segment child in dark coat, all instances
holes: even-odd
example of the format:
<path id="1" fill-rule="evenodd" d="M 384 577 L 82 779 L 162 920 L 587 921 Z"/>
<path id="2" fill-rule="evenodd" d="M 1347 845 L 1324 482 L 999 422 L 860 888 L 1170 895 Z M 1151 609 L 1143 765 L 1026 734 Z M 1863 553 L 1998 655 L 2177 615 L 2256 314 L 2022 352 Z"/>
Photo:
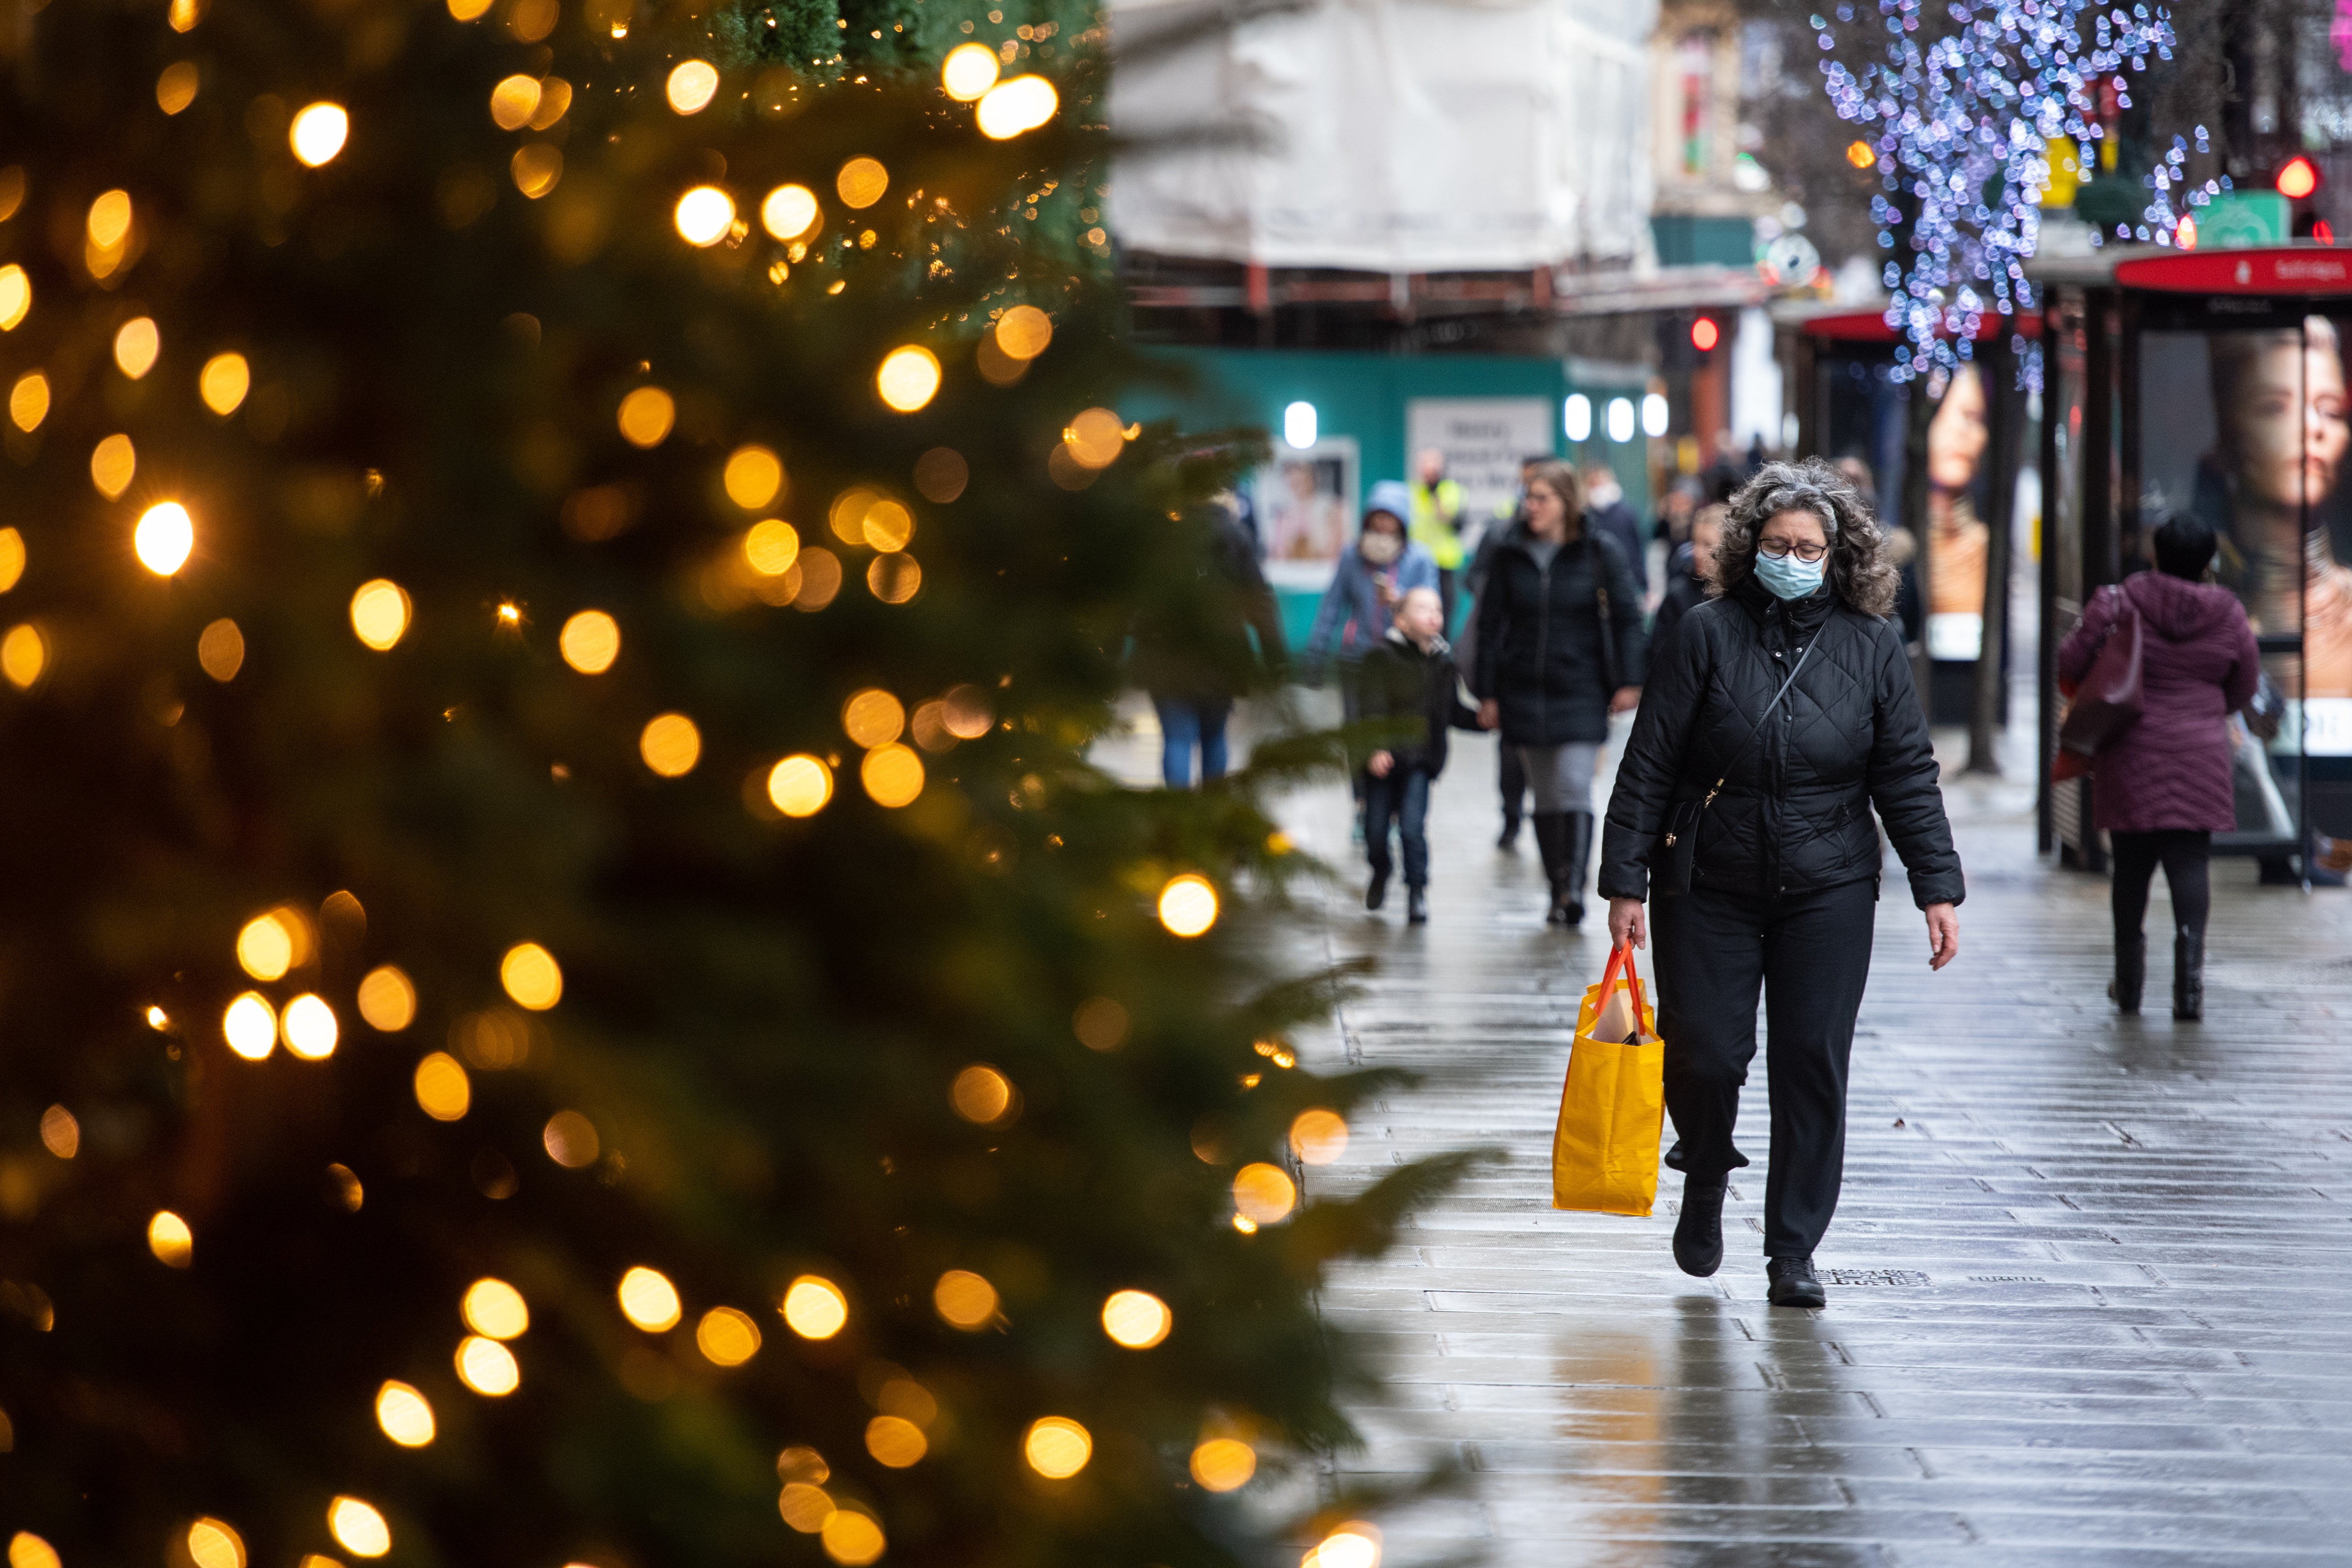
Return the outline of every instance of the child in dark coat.
<path id="1" fill-rule="evenodd" d="M 1381 909 L 1391 871 L 1390 828 L 1393 820 L 1402 841 L 1410 925 L 1425 924 L 1428 852 L 1425 826 L 1431 784 L 1445 766 L 1449 727 L 1476 728 L 1476 714 L 1455 695 L 1458 673 L 1442 632 L 1444 613 L 1437 592 L 1417 587 L 1402 597 L 1387 635 L 1363 657 L 1356 677 L 1360 725 L 1373 738 L 1374 748 L 1360 753 L 1367 857 L 1371 873 L 1365 899 L 1368 909 Z"/>

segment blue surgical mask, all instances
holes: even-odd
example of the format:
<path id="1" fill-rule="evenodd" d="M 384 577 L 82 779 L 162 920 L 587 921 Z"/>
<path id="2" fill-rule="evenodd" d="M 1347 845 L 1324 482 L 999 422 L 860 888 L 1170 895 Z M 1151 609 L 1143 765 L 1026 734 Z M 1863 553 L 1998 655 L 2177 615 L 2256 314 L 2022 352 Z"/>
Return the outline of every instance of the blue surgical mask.
<path id="1" fill-rule="evenodd" d="M 1759 551 L 1755 561 L 1755 576 L 1768 591 L 1782 601 L 1795 601 L 1808 597 L 1819 591 L 1825 580 L 1828 557 L 1808 564 L 1791 556 L 1777 558 Z"/>

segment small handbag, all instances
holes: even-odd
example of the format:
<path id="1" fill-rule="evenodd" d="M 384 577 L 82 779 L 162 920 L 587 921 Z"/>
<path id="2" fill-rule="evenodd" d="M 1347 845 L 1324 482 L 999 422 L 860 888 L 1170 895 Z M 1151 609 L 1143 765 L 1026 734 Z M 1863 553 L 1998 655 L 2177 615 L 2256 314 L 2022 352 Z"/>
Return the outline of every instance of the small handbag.
<path id="1" fill-rule="evenodd" d="M 1727 779 L 1728 774 L 1766 733 L 1768 722 L 1793 685 L 1807 658 L 1826 631 L 1824 626 L 1801 652 L 1789 674 L 1764 710 L 1753 733 L 1702 799 L 1675 801 L 1652 862 L 1653 892 L 1664 897 L 1686 894 L 1692 885 L 1697 837 L 1702 819 Z"/>
<path id="2" fill-rule="evenodd" d="M 2144 628 L 2141 616 L 2121 587 L 2111 586 L 2103 591 L 2115 596 L 2116 621 L 2087 674 L 2076 690 L 2057 735 L 2060 756 L 2053 776 L 2062 779 L 2087 770 L 2087 762 L 2140 720 L 2144 710 L 2143 666 Z"/>

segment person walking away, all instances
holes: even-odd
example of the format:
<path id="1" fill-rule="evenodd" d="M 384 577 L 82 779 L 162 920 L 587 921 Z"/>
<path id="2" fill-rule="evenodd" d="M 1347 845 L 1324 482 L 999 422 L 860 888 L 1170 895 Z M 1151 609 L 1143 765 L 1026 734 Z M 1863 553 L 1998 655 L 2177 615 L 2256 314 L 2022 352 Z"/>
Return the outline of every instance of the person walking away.
<path id="1" fill-rule="evenodd" d="M 1938 787 L 1938 773 L 1900 638 L 1885 619 L 1897 586 L 1877 526 L 1852 485 L 1822 462 L 1769 463 L 1729 503 L 1716 563 L 1717 597 L 1687 612 L 1652 672 L 1609 804 L 1600 879 L 1613 941 L 1644 946 L 1654 919 L 1666 1105 L 1678 1137 L 1665 1162 L 1686 1176 L 1673 1251 L 1685 1273 L 1711 1276 L 1722 1262 L 1721 1211 L 1728 1172 L 1750 1163 L 1733 1142 L 1740 1090 L 1754 1055 L 1759 992 L 1766 1009 L 1771 1153 L 1763 1222 L 1770 1301 L 1815 1308 L 1826 1299 L 1811 1259 L 1833 1216 L 1842 1177 L 1848 1059 L 1871 959 L 1882 851 L 1870 817 L 1874 807 L 1905 867 L 1927 927 L 1931 969 L 1956 956 L 1964 883 Z"/>
<path id="2" fill-rule="evenodd" d="M 1512 529 L 1525 520 L 1525 495 L 1537 467 L 1555 460 L 1547 454 L 1522 458 L 1518 497 L 1507 505 L 1497 504 L 1496 521 L 1483 529 L 1467 570 L 1465 585 L 1471 604 L 1455 647 L 1455 660 L 1465 682 L 1475 680 L 1477 620 L 1494 556 Z M 1496 747 L 1496 781 L 1503 821 L 1495 847 L 1516 851 L 1528 788 L 1517 749 L 1504 743 Z"/>
<path id="3" fill-rule="evenodd" d="M 1365 845 L 1370 875 L 1365 897 L 1367 909 L 1381 909 L 1392 868 L 1390 843 L 1391 821 L 1402 842 L 1408 925 L 1425 925 L 1429 853 L 1425 827 L 1430 789 L 1445 765 L 1451 727 L 1475 727 L 1477 715 L 1456 697 L 1458 674 L 1443 633 L 1444 612 L 1436 590 L 1420 586 L 1405 592 L 1385 639 L 1364 657 L 1358 673 L 1360 725 L 1380 737 L 1360 760 L 1366 818 Z"/>
<path id="4" fill-rule="evenodd" d="M 1163 780 L 1171 789 L 1191 788 L 1196 751 L 1202 783 L 1224 778 L 1228 765 L 1226 729 L 1236 696 L 1255 666 L 1278 674 L 1286 659 L 1276 601 L 1261 570 L 1255 542 L 1237 508 L 1220 497 L 1210 501 L 1210 536 L 1197 572 L 1216 581 L 1204 621 L 1181 629 L 1150 615 L 1136 623 L 1134 674 L 1150 696 L 1161 730 Z"/>
<path id="5" fill-rule="evenodd" d="M 1444 451 L 1432 446 L 1417 454 L 1415 480 L 1409 491 L 1412 504 L 1409 537 L 1429 553 L 1439 572 L 1439 593 L 1447 629 L 1451 628 L 1455 608 L 1455 580 L 1465 559 L 1464 497 L 1460 485 L 1446 476 L 1446 459 Z"/>
<path id="6" fill-rule="evenodd" d="M 1640 700 L 1646 645 L 1638 591 L 1629 564 L 1616 542 L 1587 525 L 1580 483 L 1574 468 L 1563 462 L 1536 465 L 1528 490 L 1525 517 L 1496 549 L 1480 604 L 1474 694 L 1480 699 L 1480 725 L 1500 730 L 1505 747 L 1517 748 L 1534 800 L 1534 830 L 1549 885 L 1547 923 L 1579 925 L 1593 835 L 1592 787 L 1611 714 L 1633 709 Z"/>
<path id="7" fill-rule="evenodd" d="M 2161 863 L 2170 892 L 2174 916 L 2173 1017 L 2188 1021 L 2202 1019 L 2205 939 L 2210 904 L 2209 868 L 2211 835 L 2236 825 L 2229 716 L 2252 700 L 2260 673 L 2257 642 L 2242 604 L 2231 591 L 2207 580 L 2218 549 L 2215 534 L 2194 517 L 2184 515 L 2167 519 L 2153 534 L 2156 570 L 2099 590 L 2058 652 L 2058 674 L 2070 687 L 2086 676 L 2127 606 L 2142 622 L 2142 716 L 2106 744 L 2093 760 L 2095 821 L 2112 838 L 2115 968 L 2109 994 L 2123 1015 L 2140 1010 L 2147 968 L 2144 918 L 2154 871 Z"/>
<path id="8" fill-rule="evenodd" d="M 1676 547 L 1669 564 L 1668 583 L 1654 615 L 1651 632 L 1651 662 L 1658 663 L 1675 628 L 1689 611 L 1706 600 L 1726 507 L 1712 504 L 1696 511 L 1689 523 L 1689 541 Z"/>
<path id="9" fill-rule="evenodd" d="M 1622 487 L 1613 470 L 1607 464 L 1593 460 L 1584 465 L 1587 521 L 1596 531 L 1615 541 L 1627 559 L 1644 609 L 1650 583 L 1646 543 L 1634 511 L 1624 499 Z"/>

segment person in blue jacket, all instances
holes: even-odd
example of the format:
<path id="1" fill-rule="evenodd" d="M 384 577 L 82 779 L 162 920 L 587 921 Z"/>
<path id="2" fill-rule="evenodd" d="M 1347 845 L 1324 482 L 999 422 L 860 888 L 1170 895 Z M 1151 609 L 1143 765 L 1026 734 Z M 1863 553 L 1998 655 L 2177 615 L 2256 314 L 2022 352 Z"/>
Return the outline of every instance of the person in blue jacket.
<path id="1" fill-rule="evenodd" d="M 1406 532 L 1412 509 L 1411 492 L 1402 481 L 1383 480 L 1372 486 L 1356 546 L 1342 555 L 1313 622 L 1304 656 L 1307 668 L 1319 672 L 1326 661 L 1335 656 L 1347 674 L 1386 636 L 1403 595 L 1416 588 L 1439 588 L 1438 567 L 1425 548 L 1410 540 Z M 1343 680 L 1340 690 L 1349 695 L 1349 718 L 1353 719 L 1352 680 Z"/>

